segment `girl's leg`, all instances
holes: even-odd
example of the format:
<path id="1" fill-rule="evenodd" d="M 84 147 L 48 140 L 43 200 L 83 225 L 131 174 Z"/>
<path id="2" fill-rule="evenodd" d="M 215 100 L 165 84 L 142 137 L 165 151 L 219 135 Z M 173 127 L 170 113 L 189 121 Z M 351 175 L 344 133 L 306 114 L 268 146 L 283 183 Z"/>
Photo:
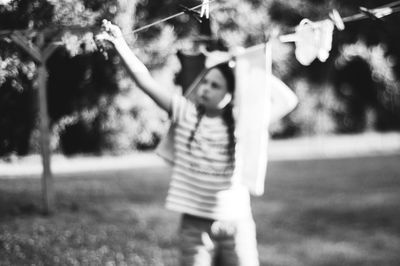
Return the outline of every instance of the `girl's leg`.
<path id="1" fill-rule="evenodd" d="M 217 261 L 215 265 L 222 266 L 259 266 L 259 261 L 257 248 L 256 229 L 254 221 L 250 216 L 248 219 L 230 222 L 215 222 L 212 227 L 212 236 L 217 244 Z"/>
<path id="2" fill-rule="evenodd" d="M 204 219 L 186 215 L 183 215 L 181 220 L 180 235 L 180 248 L 181 256 L 180 260 L 181 266 L 211 266 L 213 260 L 215 247 L 213 242 L 210 237 L 210 230 L 212 222 L 211 220 Z"/>

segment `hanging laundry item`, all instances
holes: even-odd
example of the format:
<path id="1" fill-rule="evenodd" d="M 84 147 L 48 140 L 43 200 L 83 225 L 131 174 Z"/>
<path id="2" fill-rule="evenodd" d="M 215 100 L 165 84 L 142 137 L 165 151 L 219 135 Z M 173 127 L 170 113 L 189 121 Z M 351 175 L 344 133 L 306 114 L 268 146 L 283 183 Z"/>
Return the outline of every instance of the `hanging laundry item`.
<path id="1" fill-rule="evenodd" d="M 271 83 L 272 79 L 271 68 L 271 50 L 270 43 L 247 49 L 242 53 L 236 57 L 235 74 L 236 79 L 235 100 L 236 134 L 237 141 L 235 158 L 236 160 L 235 177 L 240 178 L 243 184 L 245 184 L 253 195 L 262 195 L 264 192 L 264 184 L 267 170 L 268 130 L 270 115 Z"/>
<path id="2" fill-rule="evenodd" d="M 334 27 L 334 23 L 328 19 L 321 21 L 317 22 L 313 22 L 307 19 L 303 19 L 300 23 L 296 28 L 296 32 L 293 34 L 281 36 L 280 39 L 283 42 L 295 42 L 296 47 L 295 52 L 296 59 L 303 65 L 308 66 L 317 58 L 322 62 L 324 62 L 328 59 L 330 51 L 332 47 L 332 40 Z"/>
<path id="3" fill-rule="evenodd" d="M 181 70 L 177 74 L 175 78 L 175 83 L 181 86 L 183 94 L 184 94 L 190 86 L 199 75 L 203 71 L 205 67 L 206 57 L 203 53 L 188 54 L 178 50 L 177 56 L 181 64 Z"/>
<path id="4" fill-rule="evenodd" d="M 202 52 L 206 55 L 206 59 L 205 64 L 206 68 L 210 68 L 213 66 L 217 65 L 217 64 L 230 61 L 232 58 L 232 56 L 230 52 L 224 51 L 214 50 L 216 51 L 207 52 L 209 51 L 204 51 Z"/>
<path id="5" fill-rule="evenodd" d="M 202 2 L 202 6 L 200 16 L 201 17 L 205 16 L 208 20 L 209 16 L 209 4 L 210 6 L 209 0 L 203 0 Z"/>

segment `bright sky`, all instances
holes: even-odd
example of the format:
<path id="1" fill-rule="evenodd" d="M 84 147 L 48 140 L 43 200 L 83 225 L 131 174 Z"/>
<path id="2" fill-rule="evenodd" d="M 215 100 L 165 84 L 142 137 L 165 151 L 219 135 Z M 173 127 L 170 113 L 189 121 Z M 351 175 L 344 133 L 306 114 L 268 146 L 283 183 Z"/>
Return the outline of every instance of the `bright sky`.
<path id="1" fill-rule="evenodd" d="M 0 0 L 0 5 L 5 5 L 9 4 L 12 0 Z"/>

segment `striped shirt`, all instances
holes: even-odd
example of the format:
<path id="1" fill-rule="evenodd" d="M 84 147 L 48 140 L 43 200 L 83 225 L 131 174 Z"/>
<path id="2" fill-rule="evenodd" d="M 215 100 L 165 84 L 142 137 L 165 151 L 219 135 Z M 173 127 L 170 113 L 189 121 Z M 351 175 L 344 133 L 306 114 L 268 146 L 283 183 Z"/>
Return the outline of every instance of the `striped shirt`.
<path id="1" fill-rule="evenodd" d="M 221 117 L 208 117 L 203 115 L 199 122 L 197 107 L 183 96 L 178 95 L 173 98 L 171 118 L 174 125 L 174 163 L 171 182 L 166 203 L 167 208 L 176 211 L 213 219 L 232 219 L 250 215 L 250 201 L 248 191 L 234 175 L 234 162 L 232 154 L 234 150 L 229 147 L 229 137 L 226 124 Z M 192 132 L 196 133 L 191 139 Z"/>

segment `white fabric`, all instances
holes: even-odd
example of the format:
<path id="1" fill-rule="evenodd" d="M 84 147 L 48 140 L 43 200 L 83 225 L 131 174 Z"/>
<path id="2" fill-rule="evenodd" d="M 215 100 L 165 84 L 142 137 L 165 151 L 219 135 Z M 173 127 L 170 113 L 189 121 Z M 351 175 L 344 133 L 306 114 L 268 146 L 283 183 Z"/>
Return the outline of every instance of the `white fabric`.
<path id="1" fill-rule="evenodd" d="M 209 4 L 210 6 L 209 0 L 203 0 L 202 2 L 202 6 L 200 16 L 201 17 L 205 16 L 208 20 L 209 16 Z"/>
<path id="2" fill-rule="evenodd" d="M 236 147 L 236 164 L 235 173 L 249 189 L 252 194 L 261 196 L 264 192 L 264 185 L 267 168 L 268 130 L 270 115 L 271 83 L 271 66 L 270 43 L 250 49 L 236 57 L 236 73 L 235 110 L 237 118 L 236 125 L 237 146 Z"/>
<path id="3" fill-rule="evenodd" d="M 295 43 L 296 47 L 295 55 L 299 62 L 304 65 L 310 65 L 317 57 L 320 61 L 325 62 L 329 56 L 330 51 L 332 46 L 332 37 L 334 26 L 332 20 L 325 20 L 318 22 L 312 22 L 308 20 L 303 20 L 297 28 L 296 31 L 297 39 Z"/>
<path id="4" fill-rule="evenodd" d="M 334 27 L 334 23 L 328 19 L 321 21 L 317 22 L 313 22 L 307 19 L 303 19 L 300 23 L 296 28 L 296 33 L 279 37 L 282 42 L 295 42 L 296 47 L 295 52 L 296 59 L 303 65 L 308 66 L 317 58 L 322 62 L 324 62 L 328 59 L 332 46 L 332 40 Z"/>

